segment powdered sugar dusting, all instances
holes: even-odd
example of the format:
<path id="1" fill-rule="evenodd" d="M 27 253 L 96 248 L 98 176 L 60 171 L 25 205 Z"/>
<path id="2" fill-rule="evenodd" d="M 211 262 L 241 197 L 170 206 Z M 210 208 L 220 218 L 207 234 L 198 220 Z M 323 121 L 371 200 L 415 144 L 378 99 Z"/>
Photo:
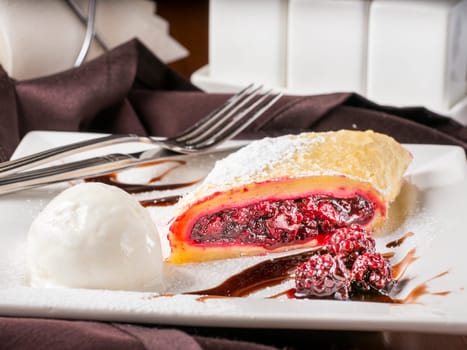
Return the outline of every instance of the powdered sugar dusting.
<path id="1" fill-rule="evenodd" d="M 270 169 L 274 167 L 284 159 L 288 159 L 292 157 L 307 145 L 314 143 L 320 143 L 324 142 L 324 138 L 320 136 L 312 139 L 306 139 L 302 137 L 289 135 L 276 138 L 266 138 L 253 142 L 244 148 L 217 162 L 213 170 L 207 177 L 205 183 L 220 184 L 226 183 L 235 184 L 238 186 L 249 183 L 252 178 L 260 178 L 267 175 Z"/>
<path id="2" fill-rule="evenodd" d="M 299 178 L 319 176 L 342 176 L 356 181 L 369 183 L 375 189 L 389 202 L 394 199 L 400 188 L 400 184 L 395 184 L 394 179 L 401 177 L 410 161 L 409 153 L 388 136 L 369 131 L 363 132 L 342 130 L 334 132 L 310 132 L 297 135 L 287 135 L 255 141 L 242 149 L 217 162 L 214 168 L 199 187 L 193 192 L 183 198 L 178 207 L 182 211 L 192 204 L 217 192 L 222 192 L 254 183 L 291 178 Z"/>
<path id="3" fill-rule="evenodd" d="M 281 164 L 284 160 L 292 158 L 308 147 L 312 144 L 320 144 L 326 141 L 325 137 L 319 135 L 312 138 L 303 137 L 304 133 L 299 135 L 288 135 L 272 138 L 268 137 L 258 140 L 252 142 L 243 148 L 216 162 L 214 167 L 197 190 L 201 189 L 202 193 L 201 197 L 207 196 L 217 191 L 223 191 L 248 184 L 254 181 L 259 181 L 267 179 L 271 170 Z M 194 202 L 199 199 L 199 191 L 195 191 L 186 195 L 180 203 L 178 207 L 182 210 L 187 205 Z M 322 169 L 310 169 L 306 175 L 311 175 L 312 170 L 317 174 L 321 173 Z M 295 171 L 293 175 L 297 177 L 305 175 Z"/>

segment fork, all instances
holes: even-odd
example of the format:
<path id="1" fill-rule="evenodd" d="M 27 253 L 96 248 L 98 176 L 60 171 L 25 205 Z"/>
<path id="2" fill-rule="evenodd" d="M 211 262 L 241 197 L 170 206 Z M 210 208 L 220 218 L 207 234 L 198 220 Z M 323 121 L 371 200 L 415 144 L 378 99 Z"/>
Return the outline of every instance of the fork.
<path id="1" fill-rule="evenodd" d="M 169 154 L 156 150 L 147 150 L 145 151 L 128 154 L 113 154 L 87 159 L 41 168 L 21 172 L 0 177 L 0 195 L 6 194 L 46 185 L 92 177 L 96 177 L 129 168 L 151 164 L 155 165 L 170 162 L 186 164 L 189 161 L 195 161 L 199 159 L 197 154 L 179 154 L 173 152 Z M 245 145 L 245 141 L 230 147 L 223 147 L 202 153 L 209 157 L 213 157 L 219 159 L 223 157 Z"/>
<path id="2" fill-rule="evenodd" d="M 277 101 L 283 93 L 274 93 L 271 89 L 261 94 L 262 85 L 251 84 L 231 97 L 222 105 L 176 136 L 170 137 L 148 137 L 129 134 L 121 135 L 111 135 L 57 147 L 17 159 L 0 163 L 0 178 L 42 165 L 52 161 L 64 158 L 77 153 L 112 145 L 131 142 L 139 142 L 158 145 L 164 149 L 177 153 L 188 154 L 205 152 L 234 137 L 250 125 Z M 104 161 L 108 163 L 114 160 L 121 160 L 123 155 L 107 155 Z M 103 157 L 99 157 L 101 163 Z"/>

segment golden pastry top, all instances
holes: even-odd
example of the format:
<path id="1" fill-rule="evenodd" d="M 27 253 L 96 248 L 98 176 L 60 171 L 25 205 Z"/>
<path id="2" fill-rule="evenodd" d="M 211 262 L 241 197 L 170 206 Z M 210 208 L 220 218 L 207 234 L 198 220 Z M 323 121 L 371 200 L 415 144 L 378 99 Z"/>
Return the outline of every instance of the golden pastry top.
<path id="1" fill-rule="evenodd" d="M 216 192 L 223 191 L 253 183 L 259 183 L 278 179 L 314 176 L 344 176 L 370 184 L 381 194 L 382 198 L 388 202 L 392 201 L 400 191 L 402 177 L 412 158 L 409 152 L 396 141 L 389 136 L 371 131 L 361 131 L 342 130 L 334 132 L 309 132 L 296 135 L 289 135 L 273 138 L 266 138 L 255 141 L 236 152 L 217 162 L 214 168 L 199 187 L 192 193 L 184 197 L 180 203 L 180 208 L 186 207 Z"/>

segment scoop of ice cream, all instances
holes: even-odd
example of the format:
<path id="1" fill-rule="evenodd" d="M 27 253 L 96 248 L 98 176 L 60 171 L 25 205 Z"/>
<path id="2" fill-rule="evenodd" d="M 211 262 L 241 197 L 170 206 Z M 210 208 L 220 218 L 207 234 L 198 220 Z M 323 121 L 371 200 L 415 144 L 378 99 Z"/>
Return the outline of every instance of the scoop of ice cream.
<path id="1" fill-rule="evenodd" d="M 61 286 L 81 288 L 115 289 L 124 290 L 141 290 L 160 285 L 162 281 L 162 267 L 163 261 L 159 234 L 147 211 L 131 195 L 116 187 L 98 183 L 84 183 L 73 186 L 62 192 L 49 203 L 33 222 L 28 233 L 28 255 L 31 283 L 35 286 Z"/>

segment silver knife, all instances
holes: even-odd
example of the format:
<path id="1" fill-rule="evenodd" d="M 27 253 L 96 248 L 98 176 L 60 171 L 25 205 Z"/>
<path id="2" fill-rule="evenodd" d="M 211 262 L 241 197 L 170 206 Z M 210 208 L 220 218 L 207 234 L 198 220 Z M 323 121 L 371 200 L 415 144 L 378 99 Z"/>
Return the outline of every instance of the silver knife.
<path id="1" fill-rule="evenodd" d="M 127 154 L 123 153 L 116 153 L 103 156 L 100 156 L 49 167 L 26 171 L 5 176 L 0 178 L 0 195 L 56 183 L 82 179 L 88 177 L 98 176 L 150 163 L 155 161 L 174 160 L 180 160 L 184 161 L 196 159 L 197 157 L 209 155 L 216 156 L 216 158 L 221 158 L 241 148 L 244 144 L 206 152 L 188 155 L 175 153 L 159 148 L 146 150 L 141 152 Z"/>

